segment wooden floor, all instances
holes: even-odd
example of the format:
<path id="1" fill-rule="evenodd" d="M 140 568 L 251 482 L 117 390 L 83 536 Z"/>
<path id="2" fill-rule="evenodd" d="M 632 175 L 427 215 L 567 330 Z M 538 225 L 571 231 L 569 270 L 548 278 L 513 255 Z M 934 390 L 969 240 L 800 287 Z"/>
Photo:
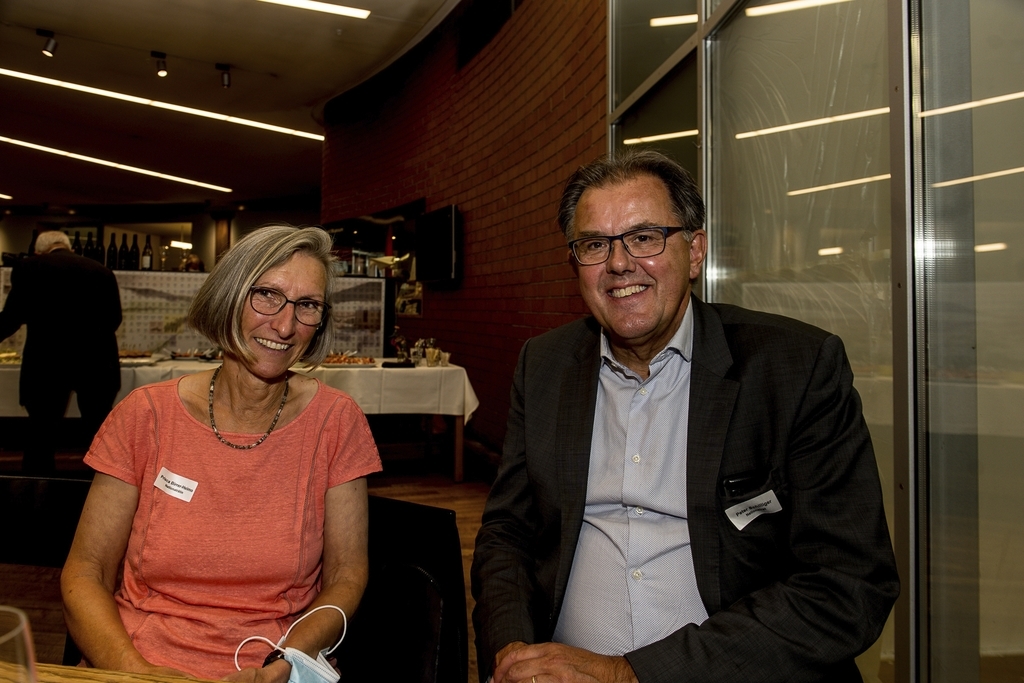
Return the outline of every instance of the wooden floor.
<path id="1" fill-rule="evenodd" d="M 489 486 L 482 481 L 454 484 L 449 476 L 433 474 L 399 476 L 375 476 L 369 480 L 369 489 L 371 494 L 455 510 L 462 548 L 469 627 L 469 683 L 477 681 L 477 669 L 472 624 L 469 618 L 473 605 L 468 580 L 475 536 L 479 527 L 484 503 Z M 66 631 L 63 619 L 59 586 L 60 569 L 19 565 L 0 564 L 0 604 L 12 605 L 23 609 L 28 615 L 33 633 L 38 661 L 48 663 L 61 663 Z M 68 466 L 57 462 L 60 470 Z"/>

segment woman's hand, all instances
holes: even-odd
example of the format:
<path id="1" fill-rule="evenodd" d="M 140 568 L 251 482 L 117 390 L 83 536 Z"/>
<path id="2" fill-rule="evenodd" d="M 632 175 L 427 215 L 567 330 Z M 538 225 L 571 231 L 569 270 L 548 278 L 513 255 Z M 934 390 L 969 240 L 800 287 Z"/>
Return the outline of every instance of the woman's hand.
<path id="1" fill-rule="evenodd" d="M 262 668 L 246 668 L 226 676 L 221 680 L 237 683 L 286 683 L 290 676 L 291 666 L 285 659 L 279 659 Z"/>

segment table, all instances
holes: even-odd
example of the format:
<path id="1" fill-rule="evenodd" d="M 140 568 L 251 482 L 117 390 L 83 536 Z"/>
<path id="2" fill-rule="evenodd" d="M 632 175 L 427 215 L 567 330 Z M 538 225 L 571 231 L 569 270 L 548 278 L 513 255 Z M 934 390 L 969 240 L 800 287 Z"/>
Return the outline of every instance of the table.
<path id="1" fill-rule="evenodd" d="M 377 359 L 375 365 L 357 366 L 325 366 L 312 370 L 296 369 L 350 395 L 366 414 L 433 414 L 454 416 L 455 463 L 454 478 L 456 482 L 462 481 L 464 474 L 464 425 L 479 405 L 479 401 L 468 379 L 465 369 L 455 365 L 431 367 L 399 368 L 385 368 L 380 365 L 384 359 Z M 123 364 L 121 368 L 121 387 L 116 402 L 138 387 L 210 369 L 218 363 L 195 360 L 167 360 L 146 364 Z M 3 364 L 0 368 L 0 417 L 18 417 L 28 415 L 18 403 L 18 385 L 20 366 Z M 72 401 L 67 411 L 67 417 L 80 417 L 76 401 Z"/>
<path id="2" fill-rule="evenodd" d="M 190 679 L 172 676 L 140 674 L 82 667 L 76 667 L 38 663 L 36 666 L 38 683 L 130 683 L 140 681 L 150 683 L 182 683 Z"/>

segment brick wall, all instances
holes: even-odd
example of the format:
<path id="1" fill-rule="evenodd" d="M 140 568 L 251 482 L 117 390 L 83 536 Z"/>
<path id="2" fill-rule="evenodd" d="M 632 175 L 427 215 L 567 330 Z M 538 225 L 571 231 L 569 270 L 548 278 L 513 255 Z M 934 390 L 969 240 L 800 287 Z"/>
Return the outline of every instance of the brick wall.
<path id="1" fill-rule="evenodd" d="M 511 380 L 520 347 L 526 339 L 585 314 L 555 219 L 556 205 L 563 183 L 576 167 L 606 152 L 606 4 L 581 0 L 525 0 L 493 40 L 461 70 L 456 69 L 456 20 L 453 16 L 407 58 L 328 113 L 324 161 L 322 219 L 324 223 L 377 211 L 425 197 L 428 211 L 454 202 L 464 217 L 464 280 L 456 291 L 426 291 L 423 318 L 399 318 L 407 338 L 435 337 L 442 348 L 453 352 L 453 361 L 465 367 L 482 404 L 467 428 L 487 444 L 499 447 L 504 436 Z"/>

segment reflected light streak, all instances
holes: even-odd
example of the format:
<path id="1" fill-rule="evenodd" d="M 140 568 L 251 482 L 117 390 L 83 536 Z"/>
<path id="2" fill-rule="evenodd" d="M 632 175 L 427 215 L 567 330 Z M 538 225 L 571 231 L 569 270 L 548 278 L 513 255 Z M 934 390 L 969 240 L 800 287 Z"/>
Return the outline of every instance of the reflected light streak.
<path id="1" fill-rule="evenodd" d="M 822 248 L 817 251 L 819 256 L 823 256 L 840 255 L 845 251 L 842 247 L 830 247 L 828 248 Z"/>
<path id="2" fill-rule="evenodd" d="M 805 121 L 741 133 L 735 135 L 735 139 L 742 139 L 821 125 L 885 114 L 891 112 L 889 107 L 874 109 Z"/>
<path id="3" fill-rule="evenodd" d="M 793 0 L 788 2 L 783 2 L 764 6 L 747 8 L 745 11 L 746 16 L 761 16 L 803 9 L 811 8 L 824 5 L 836 4 L 851 1 L 849 0 Z"/>
<path id="4" fill-rule="evenodd" d="M 0 141 L 27 148 L 118 169 L 205 188 L 225 192 L 232 192 L 230 188 L 215 185 L 127 165 L 44 146 L 28 142 L 0 136 Z"/>
<path id="5" fill-rule="evenodd" d="M 218 113 L 163 102 L 59 80 L 38 76 L 31 74 L 0 68 L 0 75 L 7 76 L 24 80 L 118 100 L 156 107 L 191 115 L 198 116 L 304 138 L 320 141 L 325 139 L 324 135 L 315 134 L 284 127 L 272 125 Z"/>
<path id="6" fill-rule="evenodd" d="M 787 196 L 794 196 L 823 191 L 864 184 L 890 179 L 891 175 L 887 173 L 875 176 L 845 181 L 819 186 L 795 190 L 787 192 Z"/>
<path id="7" fill-rule="evenodd" d="M 1024 173 L 1024 166 L 1010 169 L 957 179 L 939 182 L 932 185 L 933 188 L 939 188 L 962 184 L 1020 173 Z"/>
<path id="8" fill-rule="evenodd" d="M 650 18 L 650 27 L 658 27 L 693 24 L 696 24 L 698 19 L 696 14 L 683 15 Z"/>
<path id="9" fill-rule="evenodd" d="M 361 19 L 365 19 L 369 17 L 370 11 L 339 5 L 311 0 L 259 0 L 262 2 L 327 13 Z"/>
<path id="10" fill-rule="evenodd" d="M 699 135 L 699 130 L 693 130 L 681 131 L 670 133 L 634 138 L 623 140 L 623 144 L 629 145 L 660 141 L 664 140 L 695 136 Z"/>
<path id="11" fill-rule="evenodd" d="M 970 109 L 1024 98 L 1024 91 L 1020 92 L 978 100 L 920 112 L 919 117 L 924 118 L 937 115 Z"/>
<path id="12" fill-rule="evenodd" d="M 994 243 L 975 245 L 974 250 L 976 253 L 980 253 L 1000 251 L 1008 249 L 1008 244 L 999 242 L 1001 243 Z"/>

